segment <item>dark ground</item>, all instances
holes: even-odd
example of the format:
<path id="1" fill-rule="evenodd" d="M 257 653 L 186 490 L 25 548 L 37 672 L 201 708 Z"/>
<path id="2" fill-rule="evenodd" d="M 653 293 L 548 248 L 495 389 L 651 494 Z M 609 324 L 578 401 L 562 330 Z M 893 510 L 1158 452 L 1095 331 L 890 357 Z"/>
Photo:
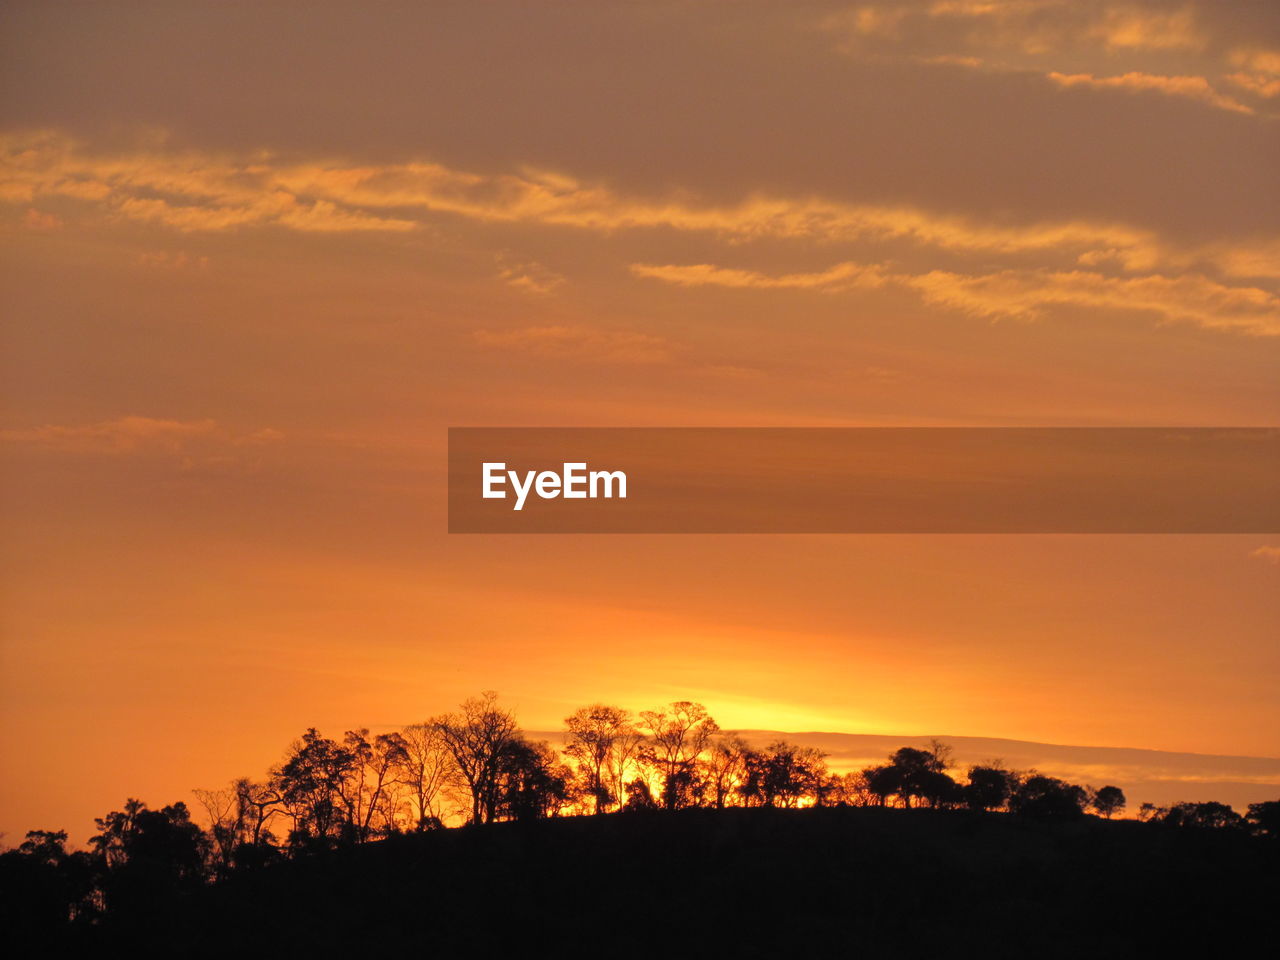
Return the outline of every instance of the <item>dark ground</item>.
<path id="1" fill-rule="evenodd" d="M 405 949 L 424 957 L 755 957 L 833 956 L 1073 958 L 1223 956 L 1254 937 L 1271 943 L 1280 897 L 1280 850 L 1271 842 L 1223 831 L 1180 830 L 1127 821 L 1041 822 L 1007 815 L 877 809 L 735 810 L 572 818 L 401 837 L 264 868 L 109 920 L 83 947 L 88 954 L 223 957 L 385 956 Z"/>

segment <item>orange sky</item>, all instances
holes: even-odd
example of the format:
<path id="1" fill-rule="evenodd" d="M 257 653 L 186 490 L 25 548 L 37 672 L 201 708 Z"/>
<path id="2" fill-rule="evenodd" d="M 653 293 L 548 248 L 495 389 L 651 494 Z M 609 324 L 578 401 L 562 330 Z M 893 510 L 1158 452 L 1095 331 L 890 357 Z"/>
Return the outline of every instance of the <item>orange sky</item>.
<path id="1" fill-rule="evenodd" d="M 327 731 L 417 721 L 485 687 L 499 690 L 531 728 L 549 728 L 574 707 L 600 698 L 641 709 L 678 697 L 705 701 L 723 726 L 989 736 L 1263 756 L 1280 754 L 1280 542 L 1274 537 L 452 537 L 443 534 L 447 425 L 1280 425 L 1280 133 L 1280 16 L 1266 4 L 1007 3 L 463 5 L 7 4 L 0 16 L 0 237 L 4 255 L 0 696 L 0 831 L 65 826 L 76 836 L 128 794 L 159 804 L 268 766 L 306 725 Z"/>

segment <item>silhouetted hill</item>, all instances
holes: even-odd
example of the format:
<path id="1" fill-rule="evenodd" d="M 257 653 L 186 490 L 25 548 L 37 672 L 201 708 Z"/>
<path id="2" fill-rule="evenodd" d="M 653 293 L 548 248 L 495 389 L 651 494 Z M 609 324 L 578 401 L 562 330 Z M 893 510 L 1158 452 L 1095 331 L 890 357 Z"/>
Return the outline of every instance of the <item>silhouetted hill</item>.
<path id="1" fill-rule="evenodd" d="M 96 953 L 113 946 L 136 952 L 198 957 L 374 955 L 401 949 L 428 956 L 788 957 L 812 955 L 918 957 L 1074 957 L 1227 955 L 1231 943 L 1251 934 L 1269 936 L 1279 887 L 1276 844 L 1230 832 L 1180 830 L 1129 821 L 1042 822 L 1007 815 L 867 808 L 798 810 L 730 809 L 553 819 L 410 835 L 314 855 L 240 874 L 184 898 L 152 899 L 110 920 L 85 948 Z"/>

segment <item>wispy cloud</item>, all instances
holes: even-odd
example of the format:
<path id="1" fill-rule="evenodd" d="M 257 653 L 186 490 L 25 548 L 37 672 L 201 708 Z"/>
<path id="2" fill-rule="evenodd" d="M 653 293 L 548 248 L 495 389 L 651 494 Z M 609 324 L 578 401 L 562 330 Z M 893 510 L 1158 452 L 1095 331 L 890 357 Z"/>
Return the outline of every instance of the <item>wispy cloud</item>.
<path id="1" fill-rule="evenodd" d="M 1268 545 L 1264 545 L 1251 551 L 1250 556 L 1274 565 L 1280 565 L 1280 546 Z"/>
<path id="2" fill-rule="evenodd" d="M 406 213 L 452 214 L 488 223 L 538 223 L 604 232 L 646 228 L 713 233 L 732 239 L 781 238 L 838 241 L 900 239 L 941 249 L 1006 253 L 1055 249 L 1070 251 L 1109 250 L 1138 266 L 1160 257 L 1160 243 L 1150 232 L 1120 224 L 1072 221 L 1003 226 L 898 205 L 852 204 L 818 198 L 794 198 L 757 195 L 729 205 L 705 204 L 689 198 L 656 201 L 628 196 L 558 174 L 527 170 L 512 174 L 482 175 L 422 162 L 369 166 L 276 164 L 264 157 L 236 161 L 193 154 L 148 153 L 122 157 L 88 153 L 63 135 L 9 135 L 0 140 L 3 174 L 0 178 L 0 198 L 29 204 L 35 197 L 72 197 L 105 205 L 114 215 L 189 231 L 215 231 L 272 224 L 298 230 L 408 230 L 418 225 Z M 400 212 L 394 219 L 381 214 L 391 208 Z"/>
<path id="3" fill-rule="evenodd" d="M 704 203 L 689 195 L 657 200 L 629 195 L 560 174 L 537 171 L 484 175 L 425 162 L 364 166 L 283 163 L 263 154 L 236 160 L 190 153 L 97 154 L 61 135 L 49 132 L 0 136 L 0 198 L 25 205 L 40 197 L 73 198 L 105 209 L 113 217 L 152 223 L 181 231 L 220 231 L 266 226 L 312 232 L 407 231 L 440 214 L 488 223 L 537 224 L 606 233 L 640 229 L 661 229 L 708 234 L 736 243 L 765 239 L 800 240 L 830 244 L 896 242 L 960 254 L 1041 255 L 1088 264 L 1107 259 L 1131 271 L 1186 267 L 1209 254 L 1204 250 L 1181 250 L 1152 231 L 1126 224 L 1082 219 L 998 224 L 905 205 L 850 203 L 825 198 L 752 195 L 730 204 Z M 1209 253 L 1225 262 L 1248 262 L 1264 276 L 1280 276 L 1280 266 L 1268 256 L 1275 237 L 1215 247 Z M 556 282 L 551 272 L 504 263 L 512 275 L 502 278 L 543 292 Z"/>
<path id="4" fill-rule="evenodd" d="M 1164 76 L 1133 72 L 1118 76 L 1096 77 L 1090 74 L 1064 74 L 1050 71 L 1048 78 L 1061 87 L 1083 87 L 1093 89 L 1115 89 L 1133 92 L 1155 92 L 1166 95 L 1196 100 L 1218 108 L 1238 112 L 1252 114 L 1253 109 L 1215 90 L 1203 76 Z"/>
<path id="5" fill-rule="evenodd" d="M 819 270 L 768 274 L 710 265 L 635 264 L 632 273 L 678 285 L 828 290 L 870 289 L 890 283 L 913 290 L 926 301 L 983 317 L 1037 317 L 1048 306 L 1069 304 L 1150 312 L 1162 320 L 1268 336 L 1277 333 L 1277 294 L 1257 284 L 1280 277 L 1280 236 L 1206 241 L 1195 247 L 1181 247 L 1152 231 L 1127 224 L 1081 219 L 1013 223 L 995 222 L 908 206 L 755 194 L 730 203 L 711 203 L 687 192 L 661 199 L 625 194 L 604 185 L 544 171 L 481 174 L 426 162 L 373 165 L 287 163 L 263 154 L 234 158 L 153 150 L 126 155 L 93 152 L 58 133 L 0 137 L 4 165 L 0 195 L 28 209 L 35 198 L 58 197 L 106 211 L 107 217 L 142 221 L 181 231 L 243 229 L 266 226 L 312 232 L 410 230 L 439 217 L 460 217 L 486 224 L 536 225 L 608 234 L 631 230 L 664 230 L 698 234 L 732 246 L 762 241 L 783 241 L 827 247 L 858 245 L 857 256 Z M 653 359 L 667 348 L 654 343 L 632 340 L 592 341 L 574 327 L 537 327 L 532 334 L 494 334 L 488 345 L 516 345 L 556 352 Z M 1192 78 L 1131 75 L 1109 78 L 1060 76 L 1058 83 L 1184 91 L 1176 95 L 1217 96 Z M 546 295 L 563 283 L 563 277 L 535 261 L 498 258 L 498 279 L 530 294 Z M 905 250 L 947 255 L 946 269 L 907 271 L 894 263 Z"/>
<path id="6" fill-rule="evenodd" d="M 0 443 L 62 453 L 119 456 L 158 454 L 173 455 L 184 459 L 184 466 L 195 463 L 194 455 L 204 462 L 225 459 L 225 453 L 234 448 L 253 448 L 275 443 L 283 439 L 284 434 L 272 428 L 244 431 L 223 427 L 215 419 L 180 420 L 130 415 L 109 420 L 70 425 L 48 424 L 26 428 L 0 430 Z"/>
<path id="7" fill-rule="evenodd" d="M 651 364 L 667 362 L 672 358 L 671 345 L 662 338 L 637 332 L 602 330 L 584 327 L 550 325 L 525 327 L 508 330 L 478 330 L 473 335 L 475 342 L 486 347 L 529 352 L 540 355 L 575 359 L 594 362 L 629 364 Z"/>
<path id="8" fill-rule="evenodd" d="M 32 208 L 28 208 L 23 217 L 23 224 L 27 229 L 39 232 L 50 232 L 61 229 L 64 225 L 63 221 L 57 215 Z"/>
<path id="9" fill-rule="evenodd" d="M 683 265 L 633 264 L 632 274 L 686 287 L 711 286 L 745 289 L 804 289 L 835 293 L 852 289 L 893 285 L 915 291 L 925 301 L 982 318 L 1036 320 L 1043 317 L 1047 308 L 1055 306 L 1080 306 L 1151 313 L 1164 322 L 1190 323 L 1209 329 L 1231 330 L 1261 336 L 1280 336 L 1280 297 L 1259 288 L 1225 286 L 1201 275 L 1116 277 L 1091 271 L 1009 270 L 976 275 L 937 270 L 918 274 L 890 272 L 884 265 L 843 263 L 819 273 L 772 275 L 705 264 Z"/>
<path id="10" fill-rule="evenodd" d="M 1221 85 L 1229 83 L 1261 103 L 1276 95 L 1280 56 L 1273 50 L 1237 44 L 1247 25 L 1232 26 L 1232 18 L 1210 15 L 1198 4 L 1113 4 L 1096 0 L 905 0 L 899 3 L 866 5 L 824 18 L 821 26 L 836 38 L 838 49 L 848 56 L 908 59 L 924 63 L 957 65 L 995 73 L 1038 74 L 1063 87 L 1082 87 L 1101 92 L 1154 91 L 1244 115 L 1259 113 L 1258 109 L 1220 92 Z M 1171 75 L 1149 69 L 1155 63 L 1166 67 L 1176 64 L 1195 73 Z"/>
<path id="11" fill-rule="evenodd" d="M 511 261 L 504 257 L 499 257 L 499 278 L 506 284 L 526 293 L 543 296 L 551 293 L 565 282 L 566 278 L 536 261 Z"/>

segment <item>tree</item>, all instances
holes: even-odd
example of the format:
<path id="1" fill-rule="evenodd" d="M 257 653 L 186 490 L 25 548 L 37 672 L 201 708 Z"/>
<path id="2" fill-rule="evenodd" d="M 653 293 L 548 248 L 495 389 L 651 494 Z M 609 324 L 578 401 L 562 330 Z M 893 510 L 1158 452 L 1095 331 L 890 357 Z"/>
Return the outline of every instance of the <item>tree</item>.
<path id="1" fill-rule="evenodd" d="M 441 826 L 444 812 L 437 801 L 446 784 L 452 760 L 442 733 L 436 724 L 424 722 L 410 725 L 402 731 L 404 750 L 402 762 L 402 776 L 414 806 L 414 828 L 419 831 Z"/>
<path id="2" fill-rule="evenodd" d="M 56 951 L 56 937 L 75 921 L 93 917 L 97 908 L 94 899 L 94 865 L 89 854 L 82 851 L 71 852 L 66 849 L 67 835 L 65 831 L 34 830 L 27 833 L 23 842 L 15 849 L 0 853 L 0 925 L 5 931 L 7 942 L 20 950 L 24 940 L 31 945 Z"/>
<path id="3" fill-rule="evenodd" d="M 707 780 L 713 797 L 712 802 L 715 809 L 723 809 L 741 786 L 745 773 L 747 757 L 750 753 L 750 747 L 742 737 L 735 735 L 725 735 L 716 739 L 709 750 L 706 765 Z"/>
<path id="4" fill-rule="evenodd" d="M 963 789 L 965 803 L 971 810 L 986 811 L 996 810 L 1005 806 L 1018 786 L 1018 778 L 1016 774 L 999 766 L 994 763 L 971 766 L 968 772 L 968 782 Z"/>
<path id="5" fill-rule="evenodd" d="M 470 803 L 470 824 L 489 823 L 496 819 L 500 802 L 499 777 L 503 762 L 520 738 L 514 715 L 496 705 L 497 693 L 488 690 L 480 696 L 467 699 L 459 711 L 436 719 L 435 724 L 453 761 L 455 773 L 469 795 Z"/>
<path id="6" fill-rule="evenodd" d="M 930 751 L 903 746 L 893 754 L 887 767 L 869 768 L 866 772 L 874 794 L 883 798 L 893 794 L 899 795 L 906 807 L 912 807 L 914 798 L 923 798 L 935 807 L 956 800 L 957 788 L 954 782 L 945 772 L 950 749 L 937 741 L 932 741 Z"/>
<path id="7" fill-rule="evenodd" d="M 885 807 L 889 797 L 899 792 L 902 778 L 902 770 L 893 764 L 879 766 L 866 768 L 861 771 L 860 778 L 862 787 L 869 796 L 875 799 L 876 805 Z"/>
<path id="8" fill-rule="evenodd" d="M 191 790 L 206 811 L 210 824 L 209 834 L 212 842 L 212 849 L 216 870 L 219 875 L 226 875 L 234 865 L 236 850 L 243 841 L 245 832 L 244 811 L 234 786 L 214 790 L 198 789 Z"/>
<path id="9" fill-rule="evenodd" d="M 873 794 L 870 788 L 866 770 L 856 772 L 850 772 L 840 775 L 833 775 L 828 782 L 824 802 L 837 806 L 848 806 L 865 807 L 880 804 L 880 798 Z"/>
<path id="10" fill-rule="evenodd" d="M 641 724 L 650 737 L 641 752 L 642 759 L 656 770 L 661 779 L 663 806 L 672 809 L 693 804 L 697 795 L 696 764 L 719 728 L 702 704 L 678 700 L 662 710 L 642 712 Z"/>
<path id="11" fill-rule="evenodd" d="M 367 728 L 345 733 L 344 747 L 353 756 L 352 784 L 348 792 L 351 798 L 353 821 L 357 840 L 364 842 L 379 826 L 384 833 L 395 829 L 394 803 L 390 802 L 392 789 L 398 784 L 397 774 L 408 759 L 407 744 L 400 733 L 379 734 L 370 741 Z"/>
<path id="12" fill-rule="evenodd" d="M 621 800 L 621 785 L 626 766 L 634 757 L 641 736 L 632 724 L 629 710 L 602 704 L 594 704 L 579 709 L 564 720 L 569 734 L 564 752 L 576 761 L 586 796 L 593 802 L 593 812 L 599 814 Z"/>
<path id="13" fill-rule="evenodd" d="M 569 798 L 572 771 L 557 759 L 555 754 L 545 742 L 534 743 L 519 737 L 503 752 L 498 775 L 498 815 L 503 818 L 520 821 L 539 819 L 556 816 Z"/>
<path id="14" fill-rule="evenodd" d="M 351 748 L 321 736 L 315 728 L 310 728 L 292 746 L 285 762 L 272 773 L 272 786 L 278 791 L 284 808 L 293 820 L 293 835 L 296 843 L 311 837 L 324 840 L 353 836 L 356 822 L 356 799 L 353 793 L 352 775 L 360 761 Z"/>
<path id="15" fill-rule="evenodd" d="M 1280 801 L 1264 801 L 1249 804 L 1246 819 L 1253 831 L 1259 835 L 1274 838 L 1280 838 Z"/>
<path id="16" fill-rule="evenodd" d="M 207 837 L 191 819 L 186 804 L 179 802 L 158 810 L 150 810 L 140 800 L 128 799 L 122 811 L 114 811 L 95 821 L 99 831 L 90 842 L 104 868 L 103 891 L 108 908 L 153 909 L 162 897 L 176 890 L 201 884 L 205 878 L 205 857 L 208 846 Z"/>
<path id="17" fill-rule="evenodd" d="M 1234 829 L 1244 825 L 1244 819 L 1231 806 L 1215 801 L 1206 802 L 1183 802 L 1175 804 L 1152 819 L 1156 822 L 1179 828 L 1207 830 Z"/>
<path id="18" fill-rule="evenodd" d="M 625 786 L 627 798 L 624 804 L 624 810 L 631 812 L 650 811 L 658 809 L 658 804 L 652 794 L 649 784 L 641 777 L 636 777 Z"/>
<path id="19" fill-rule="evenodd" d="M 1020 785 L 1009 800 L 1010 812 L 1020 815 L 1045 819 L 1067 819 L 1081 816 L 1088 797 L 1084 788 L 1055 778 L 1033 774 Z"/>
<path id="20" fill-rule="evenodd" d="M 246 778 L 240 778 L 231 785 L 236 793 L 241 818 L 245 824 L 246 831 L 245 844 L 255 847 L 273 842 L 274 838 L 268 827 L 273 818 L 285 806 L 285 799 L 272 782 L 258 783 Z M 239 855 L 244 853 L 242 845 Z"/>
<path id="21" fill-rule="evenodd" d="M 1091 804 L 1096 813 L 1105 818 L 1109 819 L 1115 814 L 1123 810 L 1126 805 L 1126 798 L 1121 788 L 1111 785 L 1106 785 L 1093 794 Z"/>
<path id="22" fill-rule="evenodd" d="M 750 751 L 745 755 L 743 782 L 740 790 L 749 805 L 795 807 L 807 796 L 817 799 L 817 792 L 827 775 L 825 755 L 815 748 L 801 748 L 782 740 L 769 745 L 764 751 Z"/>

